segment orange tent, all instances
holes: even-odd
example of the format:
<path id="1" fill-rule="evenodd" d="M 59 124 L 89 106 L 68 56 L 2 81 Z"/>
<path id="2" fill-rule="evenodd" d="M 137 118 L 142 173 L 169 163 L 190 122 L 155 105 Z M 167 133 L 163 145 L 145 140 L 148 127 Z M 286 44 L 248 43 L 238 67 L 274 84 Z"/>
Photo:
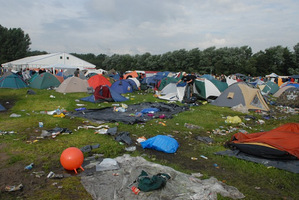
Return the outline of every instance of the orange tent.
<path id="1" fill-rule="evenodd" d="M 88 78 L 88 82 L 89 86 L 94 88 L 95 89 L 99 86 L 104 85 L 108 85 L 110 88 L 111 84 L 107 78 L 106 78 L 102 75 L 99 74 L 97 75 L 92 76 L 89 80 Z"/>
<path id="2" fill-rule="evenodd" d="M 136 71 L 132 71 L 134 72 L 131 72 L 127 74 L 124 75 L 124 79 L 127 79 L 128 76 L 131 76 L 131 78 L 137 78 L 139 76 L 137 72 Z"/>
<path id="3" fill-rule="evenodd" d="M 60 82 L 61 84 L 64 80 L 64 77 L 60 76 L 54 75 Z"/>
<path id="4" fill-rule="evenodd" d="M 262 132 L 249 134 L 245 134 L 240 132 L 233 135 L 232 138 L 231 142 L 237 144 L 255 144 L 265 145 L 263 146 L 268 145 L 277 149 L 281 151 L 284 151 L 298 158 L 299 158 L 299 123 L 287 123 L 275 129 L 266 132 Z"/>

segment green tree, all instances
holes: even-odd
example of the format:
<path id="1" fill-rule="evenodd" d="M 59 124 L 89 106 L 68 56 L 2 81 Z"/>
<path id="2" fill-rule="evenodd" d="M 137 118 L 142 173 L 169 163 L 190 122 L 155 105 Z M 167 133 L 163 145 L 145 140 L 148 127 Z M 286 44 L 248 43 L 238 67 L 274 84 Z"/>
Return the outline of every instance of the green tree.
<path id="1" fill-rule="evenodd" d="M 8 29 L 0 25 L 0 63 L 4 63 L 10 61 L 26 57 L 30 49 L 29 47 L 31 43 L 29 35 L 24 33 L 24 31 L 20 28 L 16 28 Z"/>

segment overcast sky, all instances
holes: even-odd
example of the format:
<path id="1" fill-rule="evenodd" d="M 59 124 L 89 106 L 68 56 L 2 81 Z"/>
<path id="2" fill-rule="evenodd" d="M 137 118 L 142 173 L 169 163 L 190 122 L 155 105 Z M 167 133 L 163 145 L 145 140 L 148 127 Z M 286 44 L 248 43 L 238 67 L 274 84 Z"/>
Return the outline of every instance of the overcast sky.
<path id="1" fill-rule="evenodd" d="M 31 37 L 31 50 L 46 51 L 50 53 L 59 52 L 75 53 L 114 54 L 141 54 L 148 52 L 155 55 L 181 49 L 189 50 L 195 48 L 202 50 L 212 46 L 219 48 L 224 47 L 239 47 L 247 45 L 255 52 L 279 45 L 287 47 L 293 52 L 293 46 L 299 42 L 299 0 L 0 0 L 0 24 L 7 28 L 20 28 Z"/>

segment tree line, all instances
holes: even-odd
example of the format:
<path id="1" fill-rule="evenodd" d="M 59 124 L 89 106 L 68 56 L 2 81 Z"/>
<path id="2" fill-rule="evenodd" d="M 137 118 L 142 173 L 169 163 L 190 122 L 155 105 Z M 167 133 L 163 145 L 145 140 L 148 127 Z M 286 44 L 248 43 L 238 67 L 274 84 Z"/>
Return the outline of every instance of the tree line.
<path id="1" fill-rule="evenodd" d="M 196 48 L 190 50 L 182 49 L 164 53 L 165 54 L 154 55 L 147 53 L 140 55 L 132 55 L 126 54 L 124 55 L 114 54 L 110 56 L 103 54 L 96 55 L 92 53 L 85 54 L 71 53 L 73 55 L 96 65 L 97 68 L 108 70 L 113 69 L 122 72 L 129 70 L 160 71 L 171 71 L 175 72 L 180 71 L 214 74 L 223 74 L 227 75 L 236 73 L 249 74 L 253 76 L 265 75 L 273 72 L 280 75 L 288 75 L 299 74 L 299 42 L 291 50 L 287 47 L 277 46 L 268 48 L 253 54 L 251 47 L 247 46 L 235 47 L 221 47 L 223 48 L 210 47 L 203 50 Z M 39 55 L 48 53 L 45 51 L 31 51 L 30 48 L 31 43 L 29 35 L 24 33 L 23 29 L 17 28 L 8 29 L 0 25 L 0 63 L 3 63 L 29 56 Z"/>

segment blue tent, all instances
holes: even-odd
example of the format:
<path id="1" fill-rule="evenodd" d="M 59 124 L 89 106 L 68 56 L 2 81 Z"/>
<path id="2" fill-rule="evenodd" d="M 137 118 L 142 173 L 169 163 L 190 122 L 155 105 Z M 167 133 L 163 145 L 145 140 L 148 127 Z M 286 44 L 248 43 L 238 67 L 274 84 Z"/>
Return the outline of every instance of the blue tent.
<path id="1" fill-rule="evenodd" d="M 211 75 L 209 74 L 205 74 L 199 77 L 200 78 L 205 78 L 211 81 L 212 80 L 215 78 Z"/>
<path id="2" fill-rule="evenodd" d="M 127 79 L 124 81 L 128 81 L 131 86 L 132 86 L 133 90 L 136 90 L 134 91 L 138 90 L 138 88 L 135 82 L 136 81 L 134 81 L 131 79 Z"/>
<path id="3" fill-rule="evenodd" d="M 128 93 L 132 93 L 133 92 L 133 88 L 129 81 L 128 82 L 125 78 L 125 80 L 119 80 L 115 82 L 111 85 L 111 89 L 120 94 Z"/>

